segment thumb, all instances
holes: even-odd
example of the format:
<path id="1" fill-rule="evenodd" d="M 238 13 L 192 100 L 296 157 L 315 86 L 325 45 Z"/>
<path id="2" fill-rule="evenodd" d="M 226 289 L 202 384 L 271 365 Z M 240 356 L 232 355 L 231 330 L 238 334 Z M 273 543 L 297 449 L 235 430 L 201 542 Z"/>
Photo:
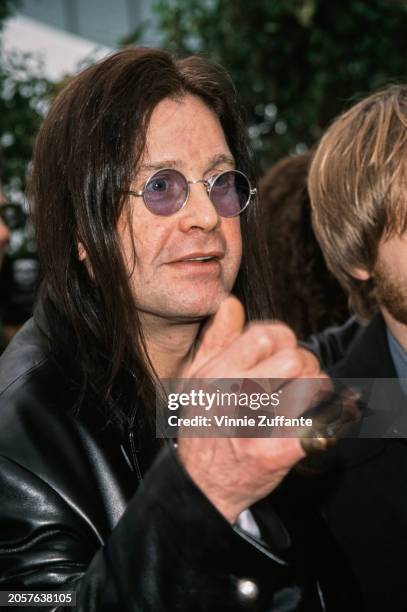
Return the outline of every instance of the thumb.
<path id="1" fill-rule="evenodd" d="M 235 297 L 231 295 L 222 301 L 216 313 L 211 317 L 202 330 L 199 345 L 194 359 L 190 367 L 190 372 L 194 372 L 201 368 L 205 363 L 214 357 L 233 341 L 237 337 L 242 333 L 244 327 L 245 319 L 244 309 L 240 301 Z"/>

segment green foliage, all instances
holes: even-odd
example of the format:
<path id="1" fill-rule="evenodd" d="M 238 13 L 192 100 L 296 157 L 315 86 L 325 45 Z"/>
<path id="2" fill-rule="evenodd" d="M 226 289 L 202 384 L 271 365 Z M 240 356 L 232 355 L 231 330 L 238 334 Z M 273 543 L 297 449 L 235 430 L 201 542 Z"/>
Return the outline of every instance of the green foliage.
<path id="1" fill-rule="evenodd" d="M 264 166 L 295 149 L 312 146 L 332 118 L 355 100 L 356 96 L 364 95 L 390 82 L 406 80 L 407 38 L 406 34 L 407 0 L 232 0 L 159 0 L 154 4 L 163 46 L 182 54 L 203 53 L 224 65 L 231 74 L 248 114 L 249 134 Z"/>
<path id="2" fill-rule="evenodd" d="M 20 0 L 0 0 L 0 30 L 1 30 L 5 19 L 13 14 L 13 13 L 16 7 L 17 8 L 20 3 Z"/>
<path id="3" fill-rule="evenodd" d="M 12 55 L 6 56 L 2 52 L 0 66 L 0 149 L 2 160 L 1 178 L 7 195 L 12 198 L 20 198 L 25 187 L 28 164 L 31 158 L 33 143 L 47 105 L 51 87 L 50 82 L 42 76 L 41 65 L 28 54 Z M 1 0 L 0 5 L 0 31 L 4 23 L 4 19 L 12 14 L 12 10 L 19 3 L 14 0 Z"/>
<path id="4" fill-rule="evenodd" d="M 14 197 L 24 190 L 27 172 L 27 167 L 32 155 L 32 147 L 46 108 L 48 96 L 50 89 L 50 83 L 41 76 L 31 57 L 26 55 L 9 57 L 0 68 L 0 144 L 3 160 L 2 179 L 6 193 Z"/>

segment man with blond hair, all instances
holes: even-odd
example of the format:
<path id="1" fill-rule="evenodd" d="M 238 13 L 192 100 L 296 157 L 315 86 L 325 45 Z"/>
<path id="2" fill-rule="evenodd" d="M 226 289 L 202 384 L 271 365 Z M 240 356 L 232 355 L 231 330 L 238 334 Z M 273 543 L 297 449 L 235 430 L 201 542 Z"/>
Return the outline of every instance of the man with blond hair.
<path id="1" fill-rule="evenodd" d="M 373 384 L 382 398 L 367 414 L 360 429 L 363 439 L 342 441 L 334 451 L 338 467 L 338 478 L 331 476 L 332 491 L 326 503 L 326 515 L 328 523 L 351 564 L 360 584 L 366 610 L 373 611 L 399 612 L 407 610 L 407 596 L 405 568 L 405 551 L 407 540 L 407 453 L 406 434 L 407 316 L 407 87 L 393 85 L 361 101 L 334 121 L 321 140 L 310 169 L 309 188 L 312 204 L 314 228 L 329 267 L 349 294 L 352 306 L 357 316 L 364 324 L 354 338 L 345 357 L 332 370 L 334 376 L 344 378 L 370 379 L 370 389 Z M 391 393 L 383 393 L 383 379 L 398 379 L 390 384 Z"/>

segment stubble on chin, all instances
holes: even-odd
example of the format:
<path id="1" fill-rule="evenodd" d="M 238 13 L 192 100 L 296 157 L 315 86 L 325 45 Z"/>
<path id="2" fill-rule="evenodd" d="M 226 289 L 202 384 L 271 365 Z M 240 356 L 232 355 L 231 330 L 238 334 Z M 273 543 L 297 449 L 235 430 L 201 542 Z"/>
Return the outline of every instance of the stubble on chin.
<path id="1" fill-rule="evenodd" d="M 379 304 L 385 308 L 395 320 L 407 326 L 407 279 L 403 279 L 400 275 L 395 274 L 383 264 L 377 264 L 373 276 L 375 283 L 375 296 Z"/>

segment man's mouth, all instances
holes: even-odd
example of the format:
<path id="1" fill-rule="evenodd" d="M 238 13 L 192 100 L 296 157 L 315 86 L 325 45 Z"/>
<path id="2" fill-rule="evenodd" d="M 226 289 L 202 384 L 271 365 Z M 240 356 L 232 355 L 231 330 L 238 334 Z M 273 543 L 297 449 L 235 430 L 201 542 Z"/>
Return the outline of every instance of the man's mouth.
<path id="1" fill-rule="evenodd" d="M 178 261 L 193 262 L 204 262 L 213 260 L 217 259 L 219 259 L 213 256 L 206 256 L 202 257 L 189 258 L 183 259 Z"/>
<path id="2" fill-rule="evenodd" d="M 196 252 L 188 253 L 170 261 L 167 263 L 174 271 L 177 270 L 187 277 L 192 274 L 195 279 L 197 276 L 212 277 L 218 277 L 221 272 L 221 261 L 225 255 L 223 251 L 212 251 L 210 252 Z"/>
<path id="3" fill-rule="evenodd" d="M 183 263 L 199 263 L 218 262 L 224 257 L 224 253 L 221 251 L 212 251 L 204 253 L 200 252 L 195 252 L 186 254 L 174 260 L 168 263 L 174 264 Z"/>

